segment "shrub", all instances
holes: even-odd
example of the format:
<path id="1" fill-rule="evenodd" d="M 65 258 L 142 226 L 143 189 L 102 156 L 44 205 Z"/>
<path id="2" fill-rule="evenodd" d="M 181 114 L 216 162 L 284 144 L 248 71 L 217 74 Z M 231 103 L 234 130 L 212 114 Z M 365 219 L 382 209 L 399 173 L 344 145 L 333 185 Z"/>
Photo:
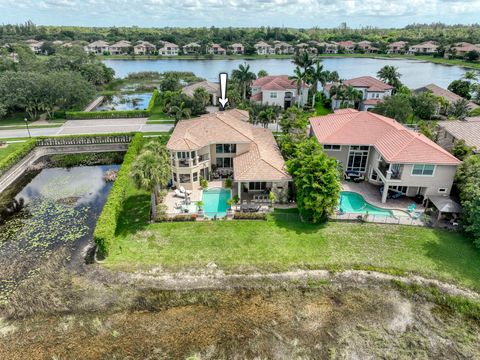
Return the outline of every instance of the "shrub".
<path id="1" fill-rule="evenodd" d="M 267 218 L 267 214 L 265 213 L 249 213 L 235 212 L 234 217 L 235 220 L 266 220 Z"/>
<path id="2" fill-rule="evenodd" d="M 227 188 L 231 188 L 233 183 L 233 180 L 231 179 L 226 179 L 225 182 L 225 187 Z"/>
<path id="3" fill-rule="evenodd" d="M 143 144 L 143 135 L 138 132 L 134 137 L 125 155 L 123 163 L 120 168 L 116 181 L 113 185 L 107 201 L 100 215 L 95 228 L 93 237 L 101 254 L 107 256 L 115 237 L 115 233 L 120 213 L 122 210 L 126 194 L 127 187 L 130 180 L 130 171 L 136 157 L 140 151 Z"/>
<path id="4" fill-rule="evenodd" d="M 197 216 L 195 215 L 197 214 L 178 214 L 174 216 L 170 217 L 162 214 L 162 215 L 157 216 L 156 221 L 157 222 L 189 222 L 196 221 Z"/>
<path id="5" fill-rule="evenodd" d="M 23 144 L 16 150 L 4 158 L 0 160 L 0 174 L 4 173 L 17 163 L 20 160 L 31 152 L 36 146 L 36 139 L 30 139 Z"/>

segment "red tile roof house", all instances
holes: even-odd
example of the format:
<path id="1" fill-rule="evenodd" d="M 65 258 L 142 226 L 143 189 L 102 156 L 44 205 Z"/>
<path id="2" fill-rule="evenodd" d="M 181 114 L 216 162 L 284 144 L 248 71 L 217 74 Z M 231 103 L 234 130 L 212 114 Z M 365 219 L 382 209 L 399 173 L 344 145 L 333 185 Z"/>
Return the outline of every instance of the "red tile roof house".
<path id="1" fill-rule="evenodd" d="M 406 52 L 406 50 L 407 42 L 403 41 L 396 41 L 398 42 L 394 42 L 387 45 L 387 54 L 402 54 Z"/>
<path id="2" fill-rule="evenodd" d="M 475 51 L 480 53 L 480 46 L 465 42 L 461 42 L 455 44 L 448 49 L 445 53 L 444 57 L 446 58 L 450 58 L 451 56 L 464 57 L 467 53 L 471 51 Z"/>
<path id="3" fill-rule="evenodd" d="M 255 48 L 258 55 L 264 55 L 275 54 L 275 48 L 269 44 L 263 41 L 260 41 L 254 45 L 254 49 Z"/>
<path id="4" fill-rule="evenodd" d="M 218 44 L 211 44 L 207 49 L 207 53 L 217 55 L 224 55 L 226 54 L 226 50 Z"/>
<path id="5" fill-rule="evenodd" d="M 371 42 L 369 41 L 362 41 L 358 43 L 358 47 L 364 51 L 366 53 L 378 53 L 379 49 L 379 48 L 373 46 Z"/>
<path id="6" fill-rule="evenodd" d="M 299 101 L 301 106 L 304 106 L 308 100 L 308 85 L 303 84 L 299 97 L 297 97 L 297 86 L 294 80 L 290 80 L 288 75 L 279 75 L 275 76 L 267 76 L 254 80 L 251 85 L 252 93 L 250 100 L 263 104 L 276 105 L 286 109 L 294 105 Z"/>
<path id="7" fill-rule="evenodd" d="M 386 203 L 389 189 L 394 189 L 403 193 L 408 196 L 415 196 L 419 194 L 425 197 L 434 196 L 449 196 L 452 187 L 457 167 L 461 162 L 447 151 L 423 135 L 406 128 L 393 119 L 369 112 L 361 112 L 351 109 L 343 109 L 326 116 L 314 117 L 310 119 L 310 135 L 315 136 L 324 149 L 327 155 L 335 158 L 342 164 L 344 171 L 354 171 L 364 174 L 366 180 L 375 185 L 384 186 L 381 202 Z"/>
<path id="8" fill-rule="evenodd" d="M 359 110 L 366 111 L 373 108 L 384 98 L 392 95 L 393 87 L 377 79 L 370 76 L 364 76 L 343 81 L 344 85 L 350 86 L 362 92 L 363 95 L 362 100 L 359 105 Z M 342 102 L 334 97 L 332 99 L 332 109 L 338 109 L 342 107 Z M 339 85 L 337 84 L 327 84 L 323 90 L 324 93 L 327 98 L 331 98 L 330 91 L 333 85 Z M 353 101 L 349 104 L 353 106 Z"/>
<path id="9" fill-rule="evenodd" d="M 410 54 L 433 54 L 437 51 L 438 47 L 439 46 L 435 43 L 431 41 L 428 41 L 423 43 L 411 46 L 409 48 L 407 53 Z"/>
<path id="10" fill-rule="evenodd" d="M 230 47 L 233 54 L 244 54 L 244 46 L 240 43 L 235 43 L 228 46 Z"/>
<path id="11" fill-rule="evenodd" d="M 172 176 L 174 185 L 178 187 L 182 186 L 190 190 L 198 190 L 200 186 L 200 176 L 210 181 L 216 171 L 229 172 L 233 181 L 232 192 L 242 200 L 251 201 L 254 194 L 264 193 L 269 189 L 275 193 L 280 201 L 285 201 L 288 193 L 288 183 L 292 180 L 286 169 L 285 163 L 274 137 L 270 129 L 255 127 L 249 123 L 249 117 L 248 112 L 236 109 L 207 114 L 197 118 L 179 121 L 166 145 L 171 154 L 172 164 Z"/>
<path id="12" fill-rule="evenodd" d="M 349 53 L 353 53 L 355 48 L 355 43 L 351 41 L 344 41 L 340 42 L 337 42 L 338 47 L 344 50 L 344 52 Z"/>

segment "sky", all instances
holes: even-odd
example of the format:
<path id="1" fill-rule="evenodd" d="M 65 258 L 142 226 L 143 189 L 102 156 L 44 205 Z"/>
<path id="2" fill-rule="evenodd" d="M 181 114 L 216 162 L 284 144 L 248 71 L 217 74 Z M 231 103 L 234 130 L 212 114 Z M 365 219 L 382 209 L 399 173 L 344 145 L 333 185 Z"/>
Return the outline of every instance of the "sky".
<path id="1" fill-rule="evenodd" d="M 279 26 L 302 28 L 318 27 L 322 28 L 337 27 L 341 22 L 346 22 L 348 26 L 356 28 L 364 26 L 384 27 L 401 27 L 414 23 L 423 23 L 442 22 L 448 24 L 468 24 L 480 22 L 480 0 L 300 0 L 0 0 L 0 23 L 19 23 L 30 20 L 39 25 L 111 26 L 168 27 L 187 27 L 214 26 L 218 27 Z"/>

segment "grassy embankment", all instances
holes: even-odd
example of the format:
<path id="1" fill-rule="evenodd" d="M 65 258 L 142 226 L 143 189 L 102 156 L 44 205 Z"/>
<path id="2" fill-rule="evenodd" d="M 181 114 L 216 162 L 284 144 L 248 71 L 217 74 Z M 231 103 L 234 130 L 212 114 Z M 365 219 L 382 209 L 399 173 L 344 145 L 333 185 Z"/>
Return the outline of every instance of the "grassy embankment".
<path id="1" fill-rule="evenodd" d="M 204 269 L 208 263 L 213 262 L 221 269 L 230 272 L 258 270 L 268 272 L 300 268 L 307 269 L 369 269 L 398 274 L 410 272 L 448 281 L 480 290 L 480 251 L 474 247 L 470 239 L 459 233 L 435 229 L 415 227 L 334 222 L 318 225 L 302 223 L 296 213 L 277 212 L 266 221 L 230 221 L 148 224 L 149 195 L 130 186 L 117 229 L 117 238 L 104 265 L 110 269 L 131 271 L 160 266 L 166 270 Z"/>

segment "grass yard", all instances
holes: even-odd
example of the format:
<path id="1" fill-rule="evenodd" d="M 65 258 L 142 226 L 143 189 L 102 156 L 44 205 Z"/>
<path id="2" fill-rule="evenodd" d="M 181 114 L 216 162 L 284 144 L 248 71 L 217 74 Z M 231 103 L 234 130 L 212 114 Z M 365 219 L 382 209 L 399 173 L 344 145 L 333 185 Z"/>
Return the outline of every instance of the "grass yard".
<path id="1" fill-rule="evenodd" d="M 369 269 L 395 273 L 412 272 L 449 281 L 480 290 L 480 251 L 473 246 L 471 241 L 461 234 L 434 229 L 402 226 L 332 222 L 321 225 L 312 225 L 299 222 L 295 213 L 276 213 L 267 221 L 231 221 L 147 224 L 149 195 L 131 188 L 117 231 L 118 239 L 104 265 L 112 269 L 130 271 L 158 266 L 173 271 L 185 269 L 204 269 L 208 263 L 213 262 L 227 272 L 256 270 L 265 271 L 280 271 L 297 268 L 316 269 Z"/>
<path id="2" fill-rule="evenodd" d="M 332 113 L 334 112 L 330 109 L 325 107 L 322 101 L 317 101 L 317 102 L 315 105 L 315 114 L 316 116 L 320 116 L 327 115 Z"/>
<path id="3" fill-rule="evenodd" d="M 14 152 L 17 149 L 23 145 L 23 143 L 11 143 L 4 147 L 0 147 L 0 160 Z"/>
<path id="4" fill-rule="evenodd" d="M 149 123 L 152 120 L 163 120 L 174 121 L 174 119 L 169 115 L 164 112 L 161 104 L 156 104 L 153 108 L 151 112 L 151 116 L 148 119 Z"/>

